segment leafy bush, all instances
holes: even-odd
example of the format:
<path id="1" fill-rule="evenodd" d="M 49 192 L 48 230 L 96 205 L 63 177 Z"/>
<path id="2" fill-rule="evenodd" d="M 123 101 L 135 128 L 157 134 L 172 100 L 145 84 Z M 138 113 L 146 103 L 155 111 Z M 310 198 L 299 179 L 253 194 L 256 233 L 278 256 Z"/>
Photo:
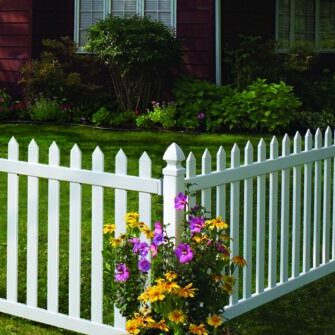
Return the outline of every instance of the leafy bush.
<path id="1" fill-rule="evenodd" d="M 275 83 L 269 83 L 264 79 L 257 79 L 242 92 L 237 92 L 230 102 L 234 105 L 222 105 L 224 112 L 224 123 L 228 125 L 230 129 L 236 128 L 249 129 L 253 129 L 261 131 L 277 131 L 281 129 L 286 129 L 290 124 L 294 118 L 294 114 L 301 103 L 295 96 L 292 87 L 283 82 Z"/>
<path id="2" fill-rule="evenodd" d="M 52 99 L 48 99 L 42 96 L 35 100 L 29 107 L 29 114 L 31 119 L 35 121 L 48 121 L 67 122 L 72 120 L 71 109 L 70 105 L 64 102 L 60 103 L 56 100 Z"/>
<path id="3" fill-rule="evenodd" d="M 236 91 L 230 86 L 217 86 L 210 82 L 189 78 L 183 78 L 175 83 L 173 91 L 177 108 L 177 127 L 189 130 L 198 130 L 204 122 L 209 123 L 213 121 L 212 115 L 218 115 L 222 114 L 222 108 L 221 104 L 225 97 L 229 98 L 234 95 Z"/>
<path id="4" fill-rule="evenodd" d="M 92 123 L 97 126 L 103 126 L 120 127 L 120 126 L 128 128 L 130 126 L 134 124 L 134 122 L 135 116 L 133 112 L 113 113 L 105 108 L 106 107 L 101 107 L 97 112 L 93 114 L 92 119 Z"/>
<path id="5" fill-rule="evenodd" d="M 109 79 L 105 74 L 106 70 L 103 66 L 97 63 L 91 55 L 77 53 L 77 48 L 73 41 L 67 38 L 62 38 L 59 40 L 46 40 L 42 41 L 44 50 L 41 55 L 40 59 L 26 63 L 21 69 L 22 79 L 20 83 L 23 89 L 25 100 L 32 103 L 41 96 L 48 100 L 56 98 L 60 101 L 65 100 L 76 110 L 81 114 L 73 116 L 77 118 L 83 116 L 88 117 L 95 110 L 104 105 L 108 106 L 112 106 L 113 102 L 111 95 L 105 92 L 108 91 Z"/>
<path id="6" fill-rule="evenodd" d="M 110 73 L 113 83 L 114 93 L 117 98 L 121 111 L 131 111 L 144 110 L 147 108 L 150 101 L 156 98 L 165 80 L 173 68 L 178 64 L 180 56 L 179 44 L 174 36 L 168 28 L 161 23 L 152 20 L 148 18 L 133 17 L 123 18 L 109 15 L 105 20 L 99 21 L 89 29 L 87 50 L 94 53 L 101 61 L 109 67 Z"/>
<path id="7" fill-rule="evenodd" d="M 207 131 L 219 131 L 225 129 L 269 131 L 275 131 L 287 128 L 294 118 L 294 114 L 301 103 L 295 96 L 293 92 L 293 88 L 283 82 L 277 83 L 269 83 L 264 79 L 258 79 L 251 83 L 246 89 L 241 92 L 229 86 L 218 87 L 211 83 L 205 81 L 184 79 L 178 82 L 175 87 L 174 92 L 177 108 L 177 123 L 180 128 L 191 129 L 200 129 L 202 122 Z"/>
<path id="8" fill-rule="evenodd" d="M 306 111 L 301 111 L 303 112 L 298 112 L 295 116 L 294 124 L 297 129 L 304 130 L 304 131 L 308 129 L 315 130 L 318 128 L 324 130 L 329 126 L 333 128 L 335 127 L 335 115 L 333 112 L 327 111 L 316 112 Z"/>
<path id="9" fill-rule="evenodd" d="M 171 102 L 167 104 L 163 102 L 161 105 L 159 102 L 152 102 L 152 106 L 153 110 L 149 110 L 144 114 L 139 115 L 136 119 L 136 126 L 144 128 L 150 128 L 156 125 L 163 127 L 165 129 L 170 129 L 174 127 L 176 123 L 175 118 L 176 111 L 176 107 L 175 103 Z"/>

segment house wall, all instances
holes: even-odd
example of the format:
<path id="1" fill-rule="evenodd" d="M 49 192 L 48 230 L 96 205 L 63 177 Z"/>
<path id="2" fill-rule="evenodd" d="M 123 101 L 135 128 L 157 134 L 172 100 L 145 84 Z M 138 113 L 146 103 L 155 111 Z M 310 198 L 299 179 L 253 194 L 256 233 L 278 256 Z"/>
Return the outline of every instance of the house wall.
<path id="1" fill-rule="evenodd" d="M 199 78 L 210 80 L 214 80 L 214 40 L 215 36 L 214 31 L 214 0 L 177 0 L 177 35 L 182 44 L 184 67 L 184 71 L 193 75 Z"/>
<path id="2" fill-rule="evenodd" d="M 33 23 L 32 27 L 33 37 L 33 57 L 38 57 L 41 50 L 41 41 L 46 38 L 50 38 L 52 39 L 67 36 L 73 38 L 74 24 L 74 0 L 33 0 Z"/>
<path id="3" fill-rule="evenodd" d="M 31 0 L 0 0 L 0 87 L 6 87 L 13 91 L 17 90 L 16 88 L 16 84 L 19 78 L 19 74 L 18 71 L 22 64 L 30 58 L 31 54 L 31 25 L 32 5 Z"/>

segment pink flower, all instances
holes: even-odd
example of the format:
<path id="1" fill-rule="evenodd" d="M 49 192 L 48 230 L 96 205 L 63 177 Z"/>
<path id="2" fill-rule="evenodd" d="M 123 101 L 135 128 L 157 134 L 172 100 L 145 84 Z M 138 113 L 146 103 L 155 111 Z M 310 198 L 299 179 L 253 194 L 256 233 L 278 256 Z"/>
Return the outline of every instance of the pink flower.
<path id="1" fill-rule="evenodd" d="M 193 255 L 193 251 L 191 248 L 188 244 L 180 243 L 176 249 L 175 248 L 175 253 L 180 263 L 188 263 L 193 259 L 194 253 Z"/>
<path id="2" fill-rule="evenodd" d="M 121 263 L 122 264 L 117 264 L 117 265 L 115 269 L 115 281 L 120 282 L 125 282 L 129 279 L 130 275 L 130 271 L 129 270 L 125 264 Z"/>
<path id="3" fill-rule="evenodd" d="M 153 243 L 150 247 L 150 252 L 151 250 L 152 257 L 156 257 L 158 252 L 157 246 L 154 244 Z"/>
<path id="4" fill-rule="evenodd" d="M 187 203 L 187 196 L 183 193 L 179 193 L 177 197 L 176 197 L 174 201 L 175 201 L 175 209 L 179 211 L 180 211 L 184 210 Z"/>

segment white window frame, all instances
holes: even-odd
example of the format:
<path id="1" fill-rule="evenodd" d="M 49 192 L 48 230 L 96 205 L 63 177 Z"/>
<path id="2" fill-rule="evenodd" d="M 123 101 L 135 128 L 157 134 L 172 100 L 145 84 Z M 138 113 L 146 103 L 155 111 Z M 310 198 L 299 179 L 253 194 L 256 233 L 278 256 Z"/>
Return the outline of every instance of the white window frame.
<path id="1" fill-rule="evenodd" d="M 79 44 L 80 36 L 80 0 L 75 0 L 74 11 L 74 41 Z M 176 33 L 177 25 L 177 0 L 171 0 L 171 27 Z M 145 0 L 136 0 L 137 15 L 140 16 L 144 16 L 144 5 Z M 114 1 L 112 0 L 104 0 L 104 18 L 111 13 L 111 1 Z M 83 51 L 82 47 L 80 47 L 80 51 Z"/>
<path id="2" fill-rule="evenodd" d="M 320 10 L 320 0 L 315 0 L 315 46 L 313 50 L 319 53 L 335 53 L 335 48 L 331 49 L 327 48 L 319 48 L 320 42 L 319 30 Z M 295 0 L 291 0 L 290 7 L 290 49 L 294 46 L 295 39 L 294 38 L 295 16 Z M 276 6 L 275 29 L 275 37 L 276 41 L 279 41 L 279 0 L 276 0 Z M 286 48 L 278 48 L 277 52 L 287 52 L 290 50 Z"/>

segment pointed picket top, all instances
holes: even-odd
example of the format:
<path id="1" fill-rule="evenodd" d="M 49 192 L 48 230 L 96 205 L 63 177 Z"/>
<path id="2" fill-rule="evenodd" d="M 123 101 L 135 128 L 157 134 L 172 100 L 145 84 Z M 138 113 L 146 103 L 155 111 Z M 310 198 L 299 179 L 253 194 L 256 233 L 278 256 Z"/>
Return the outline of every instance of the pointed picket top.
<path id="1" fill-rule="evenodd" d="M 258 144 L 257 150 L 258 154 L 258 160 L 259 162 L 262 161 L 266 160 L 266 143 L 262 137 Z"/>
<path id="2" fill-rule="evenodd" d="M 253 146 L 251 142 L 252 141 L 248 141 L 245 147 L 244 152 L 244 159 L 245 165 L 248 165 L 252 163 L 253 161 Z"/>
<path id="3" fill-rule="evenodd" d="M 217 171 L 223 171 L 226 167 L 226 153 L 223 147 L 224 146 L 220 146 L 216 156 L 217 160 Z"/>
<path id="4" fill-rule="evenodd" d="M 49 148 L 49 164 L 54 165 L 59 165 L 60 163 L 60 152 L 59 148 L 56 143 L 54 140 Z"/>
<path id="5" fill-rule="evenodd" d="M 279 144 L 276 136 L 273 136 L 271 141 L 270 144 L 270 159 L 274 159 L 278 157 L 279 151 Z"/>
<path id="6" fill-rule="evenodd" d="M 236 167 L 240 165 L 240 150 L 237 144 L 235 143 L 231 151 L 231 166 L 232 168 Z"/>
<path id="7" fill-rule="evenodd" d="M 208 149 L 206 148 L 203 154 L 202 159 L 202 174 L 205 174 L 211 172 L 212 157 Z"/>
<path id="8" fill-rule="evenodd" d="M 92 155 L 92 170 L 97 171 L 103 171 L 104 167 L 104 154 L 101 150 L 99 146 L 97 146 L 93 152 Z"/>
<path id="9" fill-rule="evenodd" d="M 313 137 L 311 132 L 310 129 L 308 129 L 305 135 L 305 151 L 308 151 L 312 149 L 313 145 Z"/>
<path id="10" fill-rule="evenodd" d="M 170 162 L 176 161 L 181 162 L 185 160 L 185 156 L 182 150 L 176 143 L 172 143 L 167 149 L 163 157 L 163 160 Z"/>
<path id="11" fill-rule="evenodd" d="M 301 152 L 302 139 L 300 133 L 298 132 L 297 131 L 294 137 L 294 152 L 295 154 Z"/>
<path id="12" fill-rule="evenodd" d="M 315 147 L 316 149 L 320 149 L 322 146 L 322 133 L 320 129 L 321 128 L 318 128 L 315 134 Z"/>
<path id="13" fill-rule="evenodd" d="M 15 137 L 12 137 L 9 142 L 8 145 L 8 159 L 18 160 L 19 156 L 19 145 Z"/>
<path id="14" fill-rule="evenodd" d="M 328 126 L 325 132 L 325 147 L 330 146 L 332 141 L 332 131 L 330 127 Z"/>
<path id="15" fill-rule="evenodd" d="M 28 161 L 30 162 L 37 163 L 39 159 L 39 147 L 35 140 L 33 139 L 32 139 L 29 144 L 28 147 Z"/>
<path id="16" fill-rule="evenodd" d="M 282 155 L 284 156 L 288 156 L 290 153 L 290 139 L 288 135 L 289 134 L 285 134 L 285 135 L 282 141 Z"/>
<path id="17" fill-rule="evenodd" d="M 143 152 L 139 160 L 139 176 L 142 177 L 151 177 L 152 166 L 152 162 L 147 152 Z"/>
<path id="18" fill-rule="evenodd" d="M 127 160 L 128 160 L 126 155 L 122 149 L 119 149 L 119 150 L 115 157 L 115 173 L 120 174 L 126 174 L 127 172 Z"/>
<path id="19" fill-rule="evenodd" d="M 73 168 L 81 169 L 79 168 L 81 168 L 82 154 L 82 153 L 78 145 L 76 143 L 72 148 L 70 154 L 70 166 Z"/>
<path id="20" fill-rule="evenodd" d="M 190 152 L 186 160 L 186 178 L 190 178 L 196 175 L 196 159 L 193 153 L 194 152 Z"/>

